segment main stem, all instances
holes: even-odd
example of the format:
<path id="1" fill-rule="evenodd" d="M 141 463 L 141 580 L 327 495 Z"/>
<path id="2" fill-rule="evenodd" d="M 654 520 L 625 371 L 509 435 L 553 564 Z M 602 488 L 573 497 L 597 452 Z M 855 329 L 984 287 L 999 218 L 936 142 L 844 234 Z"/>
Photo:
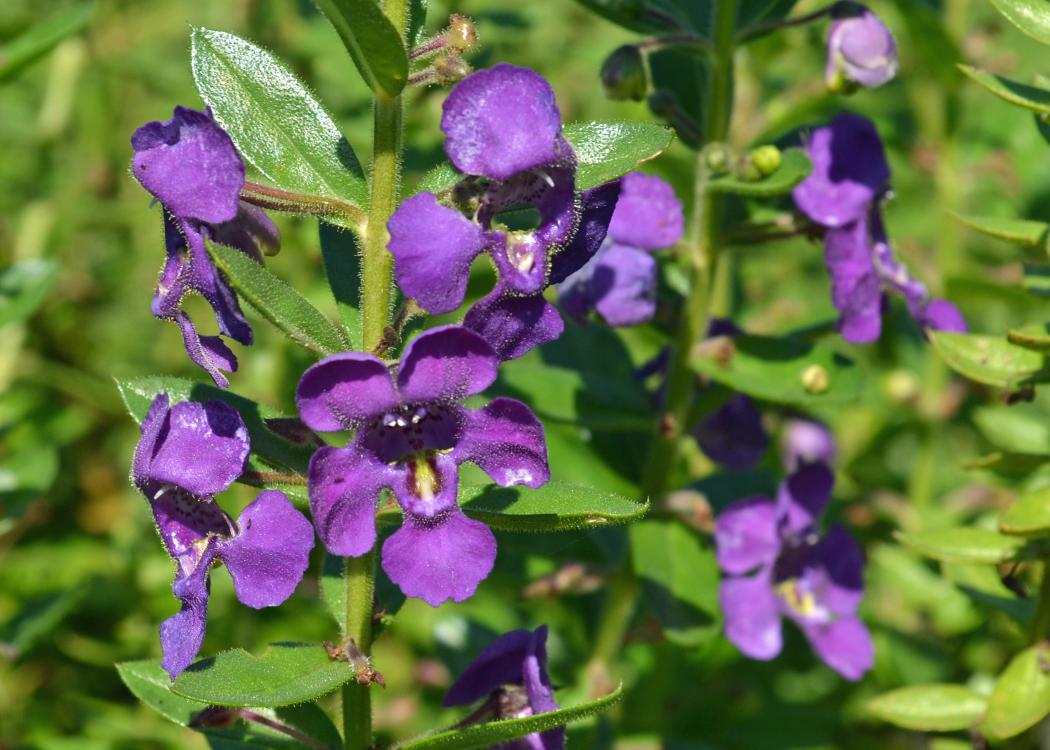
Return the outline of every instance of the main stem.
<path id="1" fill-rule="evenodd" d="M 371 197 L 363 244 L 361 304 L 363 348 L 381 355 L 386 330 L 390 323 L 392 292 L 392 258 L 387 249 L 388 240 L 387 223 L 396 207 L 403 154 L 402 137 L 402 101 L 400 96 L 392 97 L 377 93 L 374 101 Z M 371 652 L 375 570 L 374 551 L 360 557 L 345 559 L 346 629 L 344 635 L 355 644 L 358 651 L 367 657 Z M 342 707 L 345 750 L 368 750 L 372 745 L 371 685 L 351 681 L 342 687 Z M 408 0 L 384 0 L 383 10 L 394 26 L 404 36 L 408 18 Z"/>

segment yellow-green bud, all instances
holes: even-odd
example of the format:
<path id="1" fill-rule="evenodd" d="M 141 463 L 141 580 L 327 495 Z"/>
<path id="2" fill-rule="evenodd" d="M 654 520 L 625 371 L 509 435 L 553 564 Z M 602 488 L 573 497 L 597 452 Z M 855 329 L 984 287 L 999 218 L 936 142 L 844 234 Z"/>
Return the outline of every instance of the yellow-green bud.
<path id="1" fill-rule="evenodd" d="M 456 53 L 449 53 L 438 58 L 434 61 L 433 68 L 435 77 L 435 81 L 439 84 L 449 84 L 454 83 L 464 78 L 472 72 L 471 66 L 467 63 Z"/>
<path id="2" fill-rule="evenodd" d="M 781 152 L 776 146 L 770 145 L 764 145 L 751 151 L 750 156 L 751 161 L 762 176 L 769 176 L 778 170 L 781 164 Z"/>
<path id="3" fill-rule="evenodd" d="M 711 174 L 716 176 L 724 174 L 729 171 L 733 158 L 732 151 L 728 145 L 723 143 L 713 143 L 706 147 L 704 153 L 704 162 L 706 167 Z"/>
<path id="4" fill-rule="evenodd" d="M 449 25 L 447 35 L 447 42 L 448 46 L 462 53 L 472 49 L 477 45 L 478 38 L 476 26 L 470 18 L 459 14 L 452 14 L 449 19 Z"/>
<path id="5" fill-rule="evenodd" d="M 613 51 L 603 63 L 600 74 L 603 88 L 607 97 L 613 100 L 629 100 L 642 101 L 647 94 L 648 82 L 641 49 L 633 45 L 624 45 Z"/>
<path id="6" fill-rule="evenodd" d="M 821 365 L 814 364 L 806 368 L 801 375 L 801 381 L 804 388 L 808 393 L 815 394 L 820 394 L 826 392 L 830 385 L 829 376 L 827 370 Z"/>

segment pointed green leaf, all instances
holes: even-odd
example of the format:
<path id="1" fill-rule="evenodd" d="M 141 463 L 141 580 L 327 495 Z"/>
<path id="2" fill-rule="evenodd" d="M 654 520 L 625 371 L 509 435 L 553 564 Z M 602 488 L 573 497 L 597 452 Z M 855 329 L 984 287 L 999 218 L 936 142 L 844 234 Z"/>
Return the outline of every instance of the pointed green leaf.
<path id="1" fill-rule="evenodd" d="M 524 532 L 557 531 L 622 524 L 641 518 L 650 506 L 616 494 L 593 488 L 554 481 L 536 489 L 519 486 L 501 487 L 496 485 L 476 486 L 460 486 L 459 501 L 466 514 L 496 529 Z"/>
<path id="2" fill-rule="evenodd" d="M 158 659 L 135 661 L 119 663 L 115 666 L 122 680 L 128 688 L 139 700 L 171 721 L 186 727 L 194 715 L 206 708 L 208 704 L 186 698 L 173 692 L 169 675 L 161 666 Z"/>
<path id="3" fill-rule="evenodd" d="M 803 150 L 799 148 L 788 148 L 782 152 L 780 165 L 777 170 L 759 180 L 747 180 L 731 174 L 712 179 L 708 184 L 708 189 L 714 192 L 728 193 L 750 197 L 766 197 L 780 195 L 790 191 L 808 176 L 812 169 L 812 164 Z"/>
<path id="4" fill-rule="evenodd" d="M 1045 359 L 1042 354 L 1009 342 L 1006 338 L 979 334 L 950 333 L 939 331 L 930 331 L 929 336 L 940 356 L 951 368 L 968 378 L 989 385 L 1007 388 L 1017 387 L 1045 377 Z"/>
<path id="5" fill-rule="evenodd" d="M 992 0 L 993 5 L 1012 23 L 1024 33 L 1044 44 L 1050 45 L 1050 4 L 1045 0 Z"/>
<path id="6" fill-rule="evenodd" d="M 84 2 L 62 10 L 35 24 L 16 38 L 0 47 L 0 82 L 10 79 L 23 69 L 50 51 L 66 39 L 78 33 L 86 27 L 94 9 L 94 2 Z"/>
<path id="7" fill-rule="evenodd" d="M 597 700 L 528 717 L 481 723 L 428 735 L 394 746 L 394 750 L 472 750 L 496 745 L 531 734 L 563 726 L 598 714 L 608 709 L 623 697 L 622 684 L 612 692 Z"/>
<path id="8" fill-rule="evenodd" d="M 982 71 L 960 63 L 959 68 L 963 73 L 989 91 L 1009 103 L 1043 114 L 1050 112 L 1050 91 L 1033 86 L 1021 83 L 996 75 Z"/>
<path id="9" fill-rule="evenodd" d="M 321 354 L 329 354 L 350 350 L 350 340 L 295 289 L 237 249 L 209 242 L 208 249 L 218 266 L 229 278 L 241 297 L 246 300 L 264 317 L 301 346 Z"/>
<path id="10" fill-rule="evenodd" d="M 853 362 L 827 347 L 796 339 L 755 336 L 740 336 L 726 340 L 725 347 L 700 347 L 690 360 L 690 365 L 695 372 L 745 394 L 774 403 L 814 406 L 840 404 L 858 399 L 863 390 L 863 372 Z"/>
<path id="11" fill-rule="evenodd" d="M 923 555 L 935 559 L 950 562 L 996 565 L 1018 559 L 1024 555 L 1026 544 L 1025 540 L 1001 534 L 995 531 L 971 527 L 957 527 L 953 528 L 926 530 L 910 533 L 898 532 L 896 536 L 899 541 Z"/>
<path id="12" fill-rule="evenodd" d="M 1050 485 L 1021 495 L 1001 515 L 999 521 L 999 530 L 1006 534 L 1029 537 L 1050 535 Z"/>
<path id="13" fill-rule="evenodd" d="M 369 200 L 368 183 L 354 152 L 324 108 L 286 66 L 267 51 L 235 35 L 196 27 L 191 34 L 193 75 L 202 98 L 211 107 L 216 119 L 230 135 L 241 154 L 277 187 L 287 191 L 319 196 L 347 203 L 359 209 L 367 208 Z M 353 228 L 353 222 L 334 216 L 331 221 Z"/>
<path id="14" fill-rule="evenodd" d="M 1050 712 L 1050 655 L 1043 645 L 1031 646 L 1014 657 L 997 681 L 988 702 L 987 712 L 984 720 L 979 728 L 991 739 L 1006 739 L 1017 735 L 1038 723 Z"/>
<path id="15" fill-rule="evenodd" d="M 920 731 L 953 731 L 966 729 L 974 725 L 984 713 L 987 702 L 984 697 L 961 685 L 940 684 L 910 686 L 890 691 L 877 696 L 868 702 L 868 711 L 878 718 L 899 727 Z"/>
<path id="16" fill-rule="evenodd" d="M 49 260 L 36 259 L 17 262 L 0 271 L 0 327 L 26 319 L 44 302 L 56 278 L 57 270 L 55 263 Z"/>
<path id="17" fill-rule="evenodd" d="M 373 0 L 315 0 L 316 4 L 334 27 L 366 84 L 374 93 L 392 98 L 397 96 L 405 86 L 408 75 L 408 59 L 401 35 L 384 13 L 380 4 Z"/>
<path id="18" fill-rule="evenodd" d="M 331 692 L 353 678 L 353 670 L 347 662 L 331 659 L 323 646 L 318 644 L 274 643 L 258 658 L 241 649 L 232 649 L 195 662 L 174 681 L 173 690 L 181 696 L 215 705 L 241 707 L 276 707 L 306 702 Z"/>
<path id="19" fill-rule="evenodd" d="M 1050 224 L 1038 221 L 1008 218 L 977 216 L 970 216 L 952 213 L 953 217 L 967 226 L 981 233 L 1018 244 L 1036 247 L 1046 247 Z"/>
<path id="20" fill-rule="evenodd" d="M 673 135 L 670 129 L 653 123 L 641 122 L 591 122 L 567 124 L 562 132 L 572 145 L 578 159 L 577 179 L 577 189 L 582 190 L 592 188 L 626 174 L 645 162 L 657 157 L 670 145 Z"/>
<path id="21" fill-rule="evenodd" d="M 1050 456 L 1050 428 L 1041 411 L 1036 411 L 1023 404 L 1015 407 L 997 406 L 977 407 L 971 416 L 982 435 L 997 448 L 1009 452 L 1025 454 Z"/>
<path id="22" fill-rule="evenodd" d="M 360 301 L 359 297 L 361 278 L 360 258 L 355 236 L 351 233 L 321 222 L 319 226 L 321 252 L 324 262 L 326 277 L 334 297 L 347 334 L 351 350 L 358 350 L 362 348 Z"/>
<path id="23" fill-rule="evenodd" d="M 1008 330 L 1007 339 L 1010 343 L 1045 354 L 1050 352 L 1050 325 L 1044 324 L 1036 324 L 1017 329 Z"/>

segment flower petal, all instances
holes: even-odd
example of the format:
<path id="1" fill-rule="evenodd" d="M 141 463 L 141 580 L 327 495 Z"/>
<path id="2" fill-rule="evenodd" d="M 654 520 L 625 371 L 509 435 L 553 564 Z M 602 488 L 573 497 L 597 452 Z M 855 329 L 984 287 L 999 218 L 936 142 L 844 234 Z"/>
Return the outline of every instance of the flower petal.
<path id="1" fill-rule="evenodd" d="M 173 593 L 181 602 L 180 611 L 163 622 L 160 627 L 160 636 L 162 651 L 162 666 L 173 680 L 189 666 L 200 650 L 205 634 L 209 594 L 208 576 L 212 561 L 216 555 L 215 542 L 209 542 L 198 564 L 187 574 L 177 573 L 173 587 Z"/>
<path id="2" fill-rule="evenodd" d="M 311 456 L 308 472 L 308 480 L 311 514 L 319 535 L 328 551 L 339 556 L 361 556 L 373 548 L 376 538 L 375 512 L 381 489 L 394 480 L 393 470 L 378 462 L 352 442 L 347 448 L 322 447 Z"/>
<path id="3" fill-rule="evenodd" d="M 814 550 L 814 563 L 821 566 L 826 577 L 820 596 L 820 603 L 831 611 L 841 616 L 855 614 L 863 597 L 864 586 L 863 575 L 865 560 L 863 549 L 843 526 L 836 524 L 830 528 Z"/>
<path id="4" fill-rule="evenodd" d="M 561 117 L 552 88 L 544 78 L 532 70 L 503 63 L 488 69 L 476 72 L 459 82 L 444 101 L 441 128 L 446 135 L 445 150 L 455 167 L 468 174 L 485 176 L 497 180 L 507 180 L 517 173 L 554 162 L 559 156 L 557 146 L 561 129 Z"/>
<path id="5" fill-rule="evenodd" d="M 960 310 L 951 301 L 935 298 L 926 303 L 917 319 L 920 325 L 933 330 L 960 333 L 966 333 L 969 329 L 968 325 Z"/>
<path id="6" fill-rule="evenodd" d="M 458 401 L 484 390 L 494 382 L 498 373 L 499 362 L 489 344 L 478 334 L 459 325 L 447 325 L 425 331 L 409 342 L 402 355 L 398 370 L 397 382 L 401 397 L 407 402 Z"/>
<path id="7" fill-rule="evenodd" d="M 650 253 L 629 246 L 614 244 L 595 259 L 595 268 L 589 284 L 590 295 L 598 312 L 610 326 L 619 327 L 638 325 L 646 322 L 652 318 L 656 310 L 657 265 Z"/>
<path id="8" fill-rule="evenodd" d="M 719 589 L 719 600 L 724 616 L 726 638 L 750 658 L 760 660 L 770 660 L 780 653 L 782 646 L 781 616 L 778 601 L 771 587 L 768 575 L 764 570 L 751 577 L 729 577 L 722 580 Z"/>
<path id="9" fill-rule="evenodd" d="M 878 87 L 892 79 L 897 74 L 898 62 L 896 43 L 890 31 L 878 17 L 867 8 L 863 8 L 859 13 L 836 19 L 830 26 L 828 41 L 828 57 L 825 76 L 832 86 L 840 74 L 847 80 L 867 88 Z"/>
<path id="10" fill-rule="evenodd" d="M 187 290 L 187 282 L 190 276 L 190 260 L 186 241 L 177 224 L 166 210 L 163 213 L 163 221 L 166 251 L 166 259 L 157 283 L 151 305 L 151 310 L 155 317 L 162 319 L 173 319 Z"/>
<path id="11" fill-rule="evenodd" d="M 547 656 L 545 647 L 547 634 L 546 626 L 542 626 L 535 631 L 523 665 L 523 681 L 533 715 L 553 711 L 558 708 L 546 668 Z M 540 743 L 531 742 L 535 747 L 537 743 L 542 750 L 563 750 L 565 743 L 565 727 L 560 727 L 540 733 L 530 735 L 526 738 Z"/>
<path id="12" fill-rule="evenodd" d="M 494 291 L 471 307 L 464 318 L 463 325 L 481 335 L 492 347 L 501 360 L 515 359 L 524 355 L 537 346 L 558 339 L 564 330 L 564 324 L 558 311 L 540 295 L 514 296 L 504 294 L 502 288 L 497 287 Z"/>
<path id="13" fill-rule="evenodd" d="M 535 635 L 533 631 L 523 629 L 508 632 L 498 638 L 487 646 L 460 675 L 446 693 L 443 703 L 446 707 L 471 704 L 487 696 L 492 692 L 505 684 L 523 684 L 523 666 L 526 656 L 533 645 Z"/>
<path id="14" fill-rule="evenodd" d="M 781 542 L 777 526 L 776 505 L 771 499 L 757 496 L 733 502 L 721 511 L 716 518 L 714 533 L 718 563 L 722 570 L 731 574 L 743 574 L 774 561 L 781 548 Z"/>
<path id="15" fill-rule="evenodd" d="M 529 407 L 517 400 L 501 397 L 493 400 L 481 410 L 465 410 L 465 420 L 459 442 L 453 452 L 454 459 L 458 462 L 472 461 L 485 471 L 498 485 L 507 486 L 522 484 L 533 488 L 542 487 L 550 478 L 544 428 Z"/>
<path id="16" fill-rule="evenodd" d="M 388 248 L 394 258 L 397 281 L 406 295 L 413 298 L 428 312 L 436 314 L 451 312 L 463 302 L 472 261 L 488 246 L 489 241 L 481 227 L 453 209 L 440 205 L 433 193 L 421 192 L 403 202 L 388 222 L 390 237 Z"/>
<path id="17" fill-rule="evenodd" d="M 654 250 L 671 247 L 684 235 L 684 218 L 682 206 L 670 184 L 658 177 L 634 172 L 624 176 L 621 181 L 621 192 L 607 232 L 615 242 L 648 250 Z"/>
<path id="18" fill-rule="evenodd" d="M 231 530 L 231 523 L 228 516 L 212 498 L 198 499 L 181 492 L 153 484 L 150 488 L 152 494 L 148 496 L 158 532 L 169 554 L 188 570 L 195 565 L 199 554 L 194 545 L 210 535 L 228 535 Z"/>
<path id="19" fill-rule="evenodd" d="M 280 247 L 280 232 L 277 226 L 261 208 L 241 201 L 237 215 L 233 220 L 214 227 L 213 236 L 214 241 L 238 249 L 257 262 L 262 264 L 263 254 L 272 255 L 276 254 Z"/>
<path id="20" fill-rule="evenodd" d="M 777 511 L 783 533 L 794 535 L 805 535 L 814 531 L 820 518 L 830 501 L 835 476 L 824 463 L 810 463 L 800 467 L 782 482 L 778 489 L 777 500 Z"/>
<path id="21" fill-rule="evenodd" d="M 242 513 L 238 519 L 239 534 L 219 544 L 219 555 L 230 572 L 238 600 L 251 607 L 258 608 L 279 605 L 293 593 L 309 565 L 309 554 L 314 545 L 313 526 L 291 503 L 282 492 L 272 490 L 261 493 Z"/>
<path id="22" fill-rule="evenodd" d="M 820 422 L 804 419 L 790 419 L 784 426 L 782 440 L 782 463 L 787 471 L 793 472 L 805 464 L 821 463 L 831 466 L 835 464 L 837 452 L 834 436 L 828 427 Z"/>
<path id="23" fill-rule="evenodd" d="M 144 487 L 150 482 L 149 467 L 156 448 L 156 444 L 162 432 L 166 432 L 166 427 L 170 405 L 170 400 L 167 393 L 161 393 L 156 395 L 140 425 L 140 431 L 141 435 L 135 449 L 132 463 L 132 479 L 136 486 L 145 493 Z"/>
<path id="24" fill-rule="evenodd" d="M 698 423 L 693 432 L 703 452 L 711 459 L 724 466 L 734 469 L 747 469 L 753 467 L 761 460 L 769 446 L 770 439 L 762 423 L 761 414 L 753 400 L 741 394 L 734 394 L 723 404 Z"/>
<path id="25" fill-rule="evenodd" d="M 847 680 L 857 681 L 874 665 L 874 647 L 869 631 L 857 617 L 847 617 L 824 624 L 806 625 L 803 629 L 811 645 L 821 660 Z"/>
<path id="26" fill-rule="evenodd" d="M 173 320 L 179 327 L 185 349 L 190 359 L 209 374 L 217 387 L 226 389 L 231 384 L 222 372 L 235 372 L 238 367 L 236 356 L 220 338 L 215 336 L 201 336 L 189 316 L 180 309 L 175 312 Z"/>
<path id="27" fill-rule="evenodd" d="M 832 301 L 840 313 L 839 329 L 844 339 L 852 343 L 867 343 L 878 339 L 881 329 L 882 290 L 872 259 L 866 217 L 845 227 L 828 230 L 825 239 L 825 263 L 832 280 Z"/>
<path id="28" fill-rule="evenodd" d="M 361 422 L 396 407 L 400 402 L 386 364 L 375 356 L 360 352 L 347 352 L 326 357 L 306 370 L 299 382 L 296 392 L 296 403 L 301 419 L 312 429 L 324 432 L 351 429 Z"/>
<path id="29" fill-rule="evenodd" d="M 598 251 L 606 237 L 608 228 L 620 193 L 620 180 L 614 180 L 582 193 L 579 225 L 570 243 L 562 250 L 553 255 L 550 261 L 549 284 L 559 284 L 581 269 Z"/>

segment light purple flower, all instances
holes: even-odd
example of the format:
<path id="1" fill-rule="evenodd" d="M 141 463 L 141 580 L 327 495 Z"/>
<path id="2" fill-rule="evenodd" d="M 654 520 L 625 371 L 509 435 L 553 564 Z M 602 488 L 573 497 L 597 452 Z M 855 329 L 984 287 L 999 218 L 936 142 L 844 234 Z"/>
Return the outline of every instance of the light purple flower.
<path id="1" fill-rule="evenodd" d="M 838 3 L 828 35 L 828 54 L 825 76 L 828 87 L 836 92 L 849 85 L 873 88 L 883 85 L 896 75 L 898 68 L 897 48 L 893 35 L 881 20 L 868 8 L 857 3 Z"/>
<path id="2" fill-rule="evenodd" d="M 279 605 L 291 595 L 305 573 L 314 541 L 313 528 L 280 491 L 263 491 L 235 521 L 214 501 L 214 496 L 228 488 L 243 472 L 250 450 L 249 437 L 241 416 L 226 404 L 215 401 L 205 403 L 183 402 L 170 407 L 167 394 L 156 396 L 141 426 L 141 437 L 134 454 L 132 480 L 149 501 L 161 539 L 177 566 L 172 591 L 182 604 L 179 612 L 161 624 L 162 665 L 173 679 L 187 667 L 199 651 L 205 635 L 210 569 L 217 560 L 225 564 L 233 579 L 236 597 L 253 609 Z"/>
<path id="3" fill-rule="evenodd" d="M 137 180 L 163 205 L 166 258 L 151 305 L 154 316 L 178 323 L 188 355 L 222 388 L 230 385 L 222 371 L 235 371 L 238 362 L 219 336 L 201 336 L 181 305 L 186 294 L 195 293 L 204 297 L 213 309 L 221 334 L 248 346 L 252 341 L 252 329 L 242 314 L 236 295 L 223 274 L 215 267 L 205 247 L 205 238 L 237 248 L 261 263 L 260 246 L 277 247 L 280 233 L 270 219 L 260 210 L 239 200 L 246 168 L 231 139 L 208 113 L 177 106 L 170 121 L 150 122 L 136 130 L 131 140 L 135 153 L 131 169 Z"/>
<path id="4" fill-rule="evenodd" d="M 478 334 L 458 326 L 443 326 L 422 333 L 406 346 L 395 378 L 384 362 L 372 355 L 354 352 L 329 356 L 306 370 L 295 395 L 302 420 L 312 429 L 324 432 L 351 430 L 355 433 L 346 448 L 324 447 L 315 452 L 309 466 L 309 491 L 313 519 L 328 550 L 339 556 L 360 556 L 371 550 L 377 539 L 375 513 L 381 489 L 390 488 L 404 512 L 404 523 L 382 546 L 382 567 L 406 595 L 421 598 L 436 607 L 445 600 L 464 601 L 491 571 L 496 555 L 496 540 L 488 526 L 464 515 L 457 504 L 458 464 L 473 461 L 501 486 L 524 485 L 535 488 L 547 483 L 550 475 L 543 427 L 526 405 L 513 399 L 497 398 L 480 410 L 465 409 L 458 402 L 485 389 L 495 380 L 500 362 L 491 348 Z"/>
<path id="5" fill-rule="evenodd" d="M 724 574 L 719 591 L 727 638 L 751 659 L 766 660 L 775 658 L 782 649 L 781 621 L 786 616 L 798 625 L 821 660 L 848 680 L 858 680 L 872 667 L 874 654 L 870 635 L 856 613 L 863 596 L 863 551 L 842 526 L 834 526 L 823 536 L 818 535 L 817 524 L 829 501 L 833 478 L 825 464 L 804 465 L 781 484 L 777 498 L 753 497 L 732 503 L 717 516 L 715 527 L 716 557 Z"/>
<path id="6" fill-rule="evenodd" d="M 880 204 L 889 189 L 889 170 L 881 140 L 872 122 L 858 115 L 843 113 L 836 116 L 829 125 L 815 130 L 807 143 L 807 152 L 813 164 L 813 172 L 793 190 L 793 197 L 799 210 L 825 229 L 825 261 L 832 283 L 832 301 L 839 313 L 839 331 L 851 344 L 875 341 L 880 336 L 884 296 L 888 292 L 900 293 L 915 321 L 924 328 L 961 332 L 968 330 L 965 321 L 956 307 L 946 300 L 932 299 L 922 283 L 910 276 L 905 266 L 895 257 L 883 224 Z"/>
<path id="7" fill-rule="evenodd" d="M 442 705 L 449 706 L 468 705 L 485 698 L 486 713 L 498 720 L 520 718 L 553 711 L 558 708 L 547 671 L 546 626 L 541 626 L 534 631 L 518 630 L 507 633 L 486 647 L 451 686 Z M 563 727 L 534 734 L 499 745 L 508 750 L 563 750 L 565 743 L 565 731 Z"/>
<path id="8" fill-rule="evenodd" d="M 787 421 L 784 425 L 782 434 L 781 455 L 782 463 L 787 471 L 793 472 L 805 465 L 813 463 L 822 463 L 831 467 L 837 460 L 837 449 L 833 434 L 826 425 L 813 420 L 796 418 Z"/>

